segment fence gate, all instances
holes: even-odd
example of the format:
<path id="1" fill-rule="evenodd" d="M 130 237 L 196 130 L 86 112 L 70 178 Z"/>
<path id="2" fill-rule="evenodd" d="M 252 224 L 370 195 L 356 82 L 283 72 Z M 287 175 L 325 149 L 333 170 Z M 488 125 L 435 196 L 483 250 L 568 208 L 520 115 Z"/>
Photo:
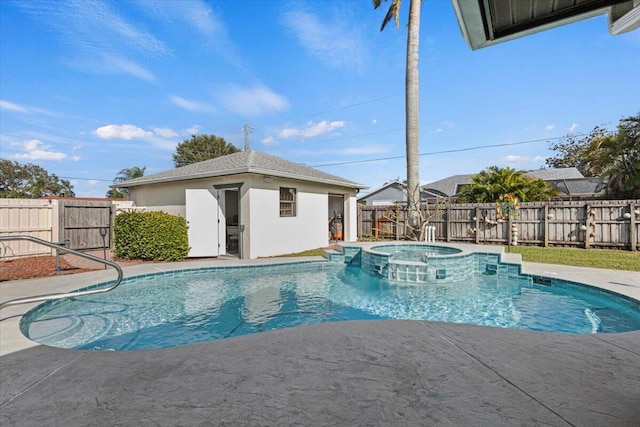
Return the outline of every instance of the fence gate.
<path id="1" fill-rule="evenodd" d="M 88 201 L 60 200 L 59 205 L 59 242 L 65 242 L 68 248 L 79 250 L 84 250 L 99 249 L 103 248 L 103 238 L 101 233 L 104 233 L 104 244 L 107 248 L 111 247 L 112 227 L 111 229 L 113 210 L 111 201 Z"/>

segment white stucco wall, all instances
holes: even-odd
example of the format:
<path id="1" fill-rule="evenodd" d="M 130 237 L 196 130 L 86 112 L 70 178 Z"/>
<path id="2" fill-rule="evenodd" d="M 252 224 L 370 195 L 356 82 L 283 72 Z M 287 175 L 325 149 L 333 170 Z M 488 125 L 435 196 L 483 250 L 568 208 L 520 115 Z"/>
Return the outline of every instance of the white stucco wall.
<path id="1" fill-rule="evenodd" d="M 276 178 L 266 179 L 264 175 L 256 174 L 242 174 L 232 176 L 184 181 L 134 187 L 130 188 L 130 197 L 138 207 L 147 210 L 160 210 L 174 215 L 186 216 L 185 197 L 185 189 L 208 188 L 222 184 L 243 183 L 240 193 L 240 225 L 245 227 L 241 237 L 243 258 L 254 258 L 292 253 L 328 246 L 329 193 L 343 195 L 345 200 L 343 237 L 345 241 L 355 241 L 357 237 L 357 221 L 356 194 L 354 189 L 328 186 L 324 184 Z M 297 192 L 297 217 L 279 217 L 279 187 L 295 188 Z"/>
<path id="2" fill-rule="evenodd" d="M 328 242 L 328 194 L 323 194 L 306 192 L 297 188 L 297 215 L 293 217 L 280 217 L 279 208 L 279 189 L 254 189 L 249 190 L 250 210 L 250 218 L 249 229 L 251 236 L 249 250 L 249 256 L 253 258 L 292 253 L 327 246 Z"/>
<path id="3" fill-rule="evenodd" d="M 357 239 L 357 198 L 354 192 L 351 196 L 345 196 L 344 228 L 343 234 L 343 238 L 345 242 L 355 242 Z"/>

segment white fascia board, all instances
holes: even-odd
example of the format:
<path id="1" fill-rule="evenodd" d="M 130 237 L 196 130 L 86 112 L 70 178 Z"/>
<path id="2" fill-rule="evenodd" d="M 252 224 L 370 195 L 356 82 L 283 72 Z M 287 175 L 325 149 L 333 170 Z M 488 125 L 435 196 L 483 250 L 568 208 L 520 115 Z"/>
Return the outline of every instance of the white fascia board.
<path id="1" fill-rule="evenodd" d="M 621 16 L 616 19 L 610 12 L 609 16 L 609 30 L 612 35 L 617 35 L 632 31 L 640 27 L 640 1 L 636 1 L 633 8 L 628 12 Z"/>

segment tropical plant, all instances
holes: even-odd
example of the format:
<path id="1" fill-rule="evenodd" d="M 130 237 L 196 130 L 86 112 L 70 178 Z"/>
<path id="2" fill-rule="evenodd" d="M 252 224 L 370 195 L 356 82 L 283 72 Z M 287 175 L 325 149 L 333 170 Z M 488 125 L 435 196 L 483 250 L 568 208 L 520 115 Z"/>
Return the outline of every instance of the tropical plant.
<path id="1" fill-rule="evenodd" d="M 472 182 L 461 190 L 459 196 L 459 201 L 463 203 L 491 203 L 499 201 L 501 197 L 510 194 L 518 198 L 521 202 L 541 201 L 559 193 L 556 190 L 550 187 L 545 181 L 527 176 L 524 171 L 517 171 L 510 167 L 500 168 L 496 166 L 492 166 L 473 176 Z"/>
<path id="2" fill-rule="evenodd" d="M 419 155 L 419 79 L 418 60 L 421 0 L 410 0 L 408 30 L 406 62 L 406 82 L 405 93 L 406 115 L 406 152 L 408 199 L 409 223 L 416 230 L 420 225 Z M 382 23 L 380 31 L 382 31 L 391 19 L 395 20 L 397 29 L 399 25 L 399 14 L 402 0 L 391 0 L 391 4 Z M 375 9 L 381 6 L 383 0 L 372 0 Z"/>
<path id="3" fill-rule="evenodd" d="M 126 181 L 144 176 L 144 174 L 146 167 L 133 166 L 129 168 L 125 168 L 119 171 L 113 181 L 114 184 L 120 183 Z M 128 190 L 123 188 L 112 188 L 106 193 L 106 197 L 109 198 L 116 199 L 127 198 L 128 194 Z"/>
<path id="4" fill-rule="evenodd" d="M 213 135 L 203 135 L 192 135 L 191 139 L 185 140 L 176 146 L 176 151 L 173 155 L 173 159 L 175 167 L 179 167 L 234 153 L 239 151 L 234 145 L 225 141 L 224 138 Z"/>
<path id="5" fill-rule="evenodd" d="M 0 197 L 7 198 L 37 198 L 51 196 L 74 197 L 73 187 L 69 181 L 64 179 L 60 179 L 57 175 L 48 173 L 45 169 L 37 165 L 29 163 L 23 165 L 18 162 L 0 159 Z"/>

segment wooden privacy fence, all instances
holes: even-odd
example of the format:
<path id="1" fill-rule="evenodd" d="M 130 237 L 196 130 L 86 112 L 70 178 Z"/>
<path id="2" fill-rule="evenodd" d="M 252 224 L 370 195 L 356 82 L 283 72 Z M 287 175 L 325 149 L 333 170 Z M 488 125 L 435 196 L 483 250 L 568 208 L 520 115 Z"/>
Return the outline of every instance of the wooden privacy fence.
<path id="1" fill-rule="evenodd" d="M 495 204 L 456 204 L 445 202 L 424 204 L 422 208 L 424 217 L 429 219 L 428 225 L 435 227 L 435 236 L 438 241 L 484 244 L 510 244 L 512 236 L 511 230 L 514 223 L 517 227 L 517 243 L 524 245 L 595 248 L 605 248 L 626 249 L 635 251 L 640 249 L 640 200 L 616 200 L 596 201 L 585 201 L 531 202 L 520 204 L 519 215 L 511 221 L 498 219 Z M 370 206 L 358 205 L 358 238 L 362 240 L 374 238 L 387 239 L 402 239 L 406 233 L 406 211 L 403 206 Z"/>
<path id="2" fill-rule="evenodd" d="M 71 249 L 84 250 L 99 249 L 103 247 L 103 239 L 101 232 L 105 234 L 104 243 L 106 247 L 111 247 L 112 229 L 112 221 L 114 210 L 112 201 L 95 201 L 64 199 L 0 199 L 0 236 L 27 235 L 55 243 L 63 243 Z M 52 250 L 32 242 L 18 241 L 10 241 L 0 248 L 0 257 L 5 258 L 49 254 Z"/>

